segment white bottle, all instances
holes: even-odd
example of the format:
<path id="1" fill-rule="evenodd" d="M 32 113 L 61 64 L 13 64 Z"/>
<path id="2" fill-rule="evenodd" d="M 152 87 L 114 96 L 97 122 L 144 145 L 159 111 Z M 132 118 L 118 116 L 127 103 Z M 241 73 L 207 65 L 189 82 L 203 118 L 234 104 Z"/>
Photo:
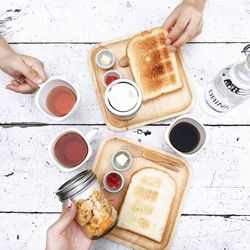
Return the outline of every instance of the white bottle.
<path id="1" fill-rule="evenodd" d="M 206 89 L 205 92 L 205 103 L 203 106 L 208 114 L 217 116 L 216 115 L 225 113 L 229 111 L 233 108 L 241 104 L 247 100 L 250 96 L 250 54 L 248 54 L 246 61 L 228 66 L 221 70 L 215 77 Z"/>

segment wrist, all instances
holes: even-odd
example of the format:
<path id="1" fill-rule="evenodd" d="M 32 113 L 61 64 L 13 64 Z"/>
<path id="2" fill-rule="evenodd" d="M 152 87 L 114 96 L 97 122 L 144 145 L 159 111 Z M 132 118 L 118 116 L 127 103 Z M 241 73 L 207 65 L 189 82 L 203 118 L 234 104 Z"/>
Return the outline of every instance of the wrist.
<path id="1" fill-rule="evenodd" d="M 0 70 L 5 71 L 6 69 L 6 65 L 8 65 L 8 59 L 7 58 L 13 55 L 15 55 L 15 52 L 13 51 L 8 51 L 8 52 L 6 51 L 5 53 L 1 53 L 0 56 Z M 7 60 L 5 60 L 6 58 Z"/>
<path id="2" fill-rule="evenodd" d="M 0 36 L 0 61 L 5 58 L 11 55 L 15 54 L 15 52 L 14 51 L 4 39 L 4 38 Z"/>
<path id="3" fill-rule="evenodd" d="M 201 11 L 203 11 L 203 8 L 204 10 L 206 0 L 183 0 L 183 4 L 184 3 L 192 5 L 197 8 Z"/>
<path id="4" fill-rule="evenodd" d="M 15 54 L 16 53 L 12 50 L 7 50 L 5 51 L 0 51 L 0 61 L 1 61 L 6 58 L 10 56 Z"/>

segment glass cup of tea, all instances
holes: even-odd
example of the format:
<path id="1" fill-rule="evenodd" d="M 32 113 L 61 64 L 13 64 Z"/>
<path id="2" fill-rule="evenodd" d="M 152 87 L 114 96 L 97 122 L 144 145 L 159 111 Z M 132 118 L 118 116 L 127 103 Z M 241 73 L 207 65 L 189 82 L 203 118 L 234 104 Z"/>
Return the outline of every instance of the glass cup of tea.
<path id="1" fill-rule="evenodd" d="M 165 137 L 166 141 L 171 148 L 180 155 L 184 157 L 193 157 L 204 147 L 207 140 L 207 133 L 204 125 L 197 120 L 187 115 L 184 115 L 179 117 L 173 122 L 165 133 Z"/>
<path id="2" fill-rule="evenodd" d="M 48 117 L 56 121 L 61 121 L 67 119 L 76 109 L 80 102 L 80 94 L 78 90 L 71 84 L 66 80 L 60 77 L 52 77 L 42 84 L 36 94 L 35 99 L 35 103 L 39 110 L 43 113 Z"/>
<path id="3" fill-rule="evenodd" d="M 97 134 L 98 130 L 94 129 L 85 135 L 79 130 L 74 128 L 70 128 L 65 130 L 56 136 L 51 142 L 49 146 L 49 152 L 52 158 L 56 164 L 62 171 L 66 172 L 70 172 L 80 168 L 88 161 L 92 154 L 92 149 L 90 143 L 94 136 Z"/>

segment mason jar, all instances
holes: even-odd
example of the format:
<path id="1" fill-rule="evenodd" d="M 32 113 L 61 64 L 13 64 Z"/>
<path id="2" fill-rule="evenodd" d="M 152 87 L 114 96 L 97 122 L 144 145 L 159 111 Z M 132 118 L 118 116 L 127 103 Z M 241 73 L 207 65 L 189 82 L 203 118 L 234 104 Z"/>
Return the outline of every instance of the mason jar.
<path id="1" fill-rule="evenodd" d="M 76 204 L 77 208 L 77 213 L 75 219 L 80 226 L 84 232 L 90 239 L 94 240 L 98 239 L 102 237 L 108 233 L 116 226 L 118 219 L 117 213 L 106 197 L 101 189 L 96 176 L 92 170 L 85 170 L 69 180 L 60 187 L 56 192 L 56 194 L 61 202 L 66 205 L 69 198 L 73 200 Z"/>

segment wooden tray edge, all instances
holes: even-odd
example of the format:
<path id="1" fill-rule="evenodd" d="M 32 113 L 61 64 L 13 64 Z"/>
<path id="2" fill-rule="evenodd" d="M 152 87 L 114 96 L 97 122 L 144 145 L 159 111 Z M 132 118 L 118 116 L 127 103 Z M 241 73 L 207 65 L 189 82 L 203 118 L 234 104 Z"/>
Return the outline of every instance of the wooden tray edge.
<path id="1" fill-rule="evenodd" d="M 168 243 L 166 247 L 161 250 L 169 250 L 172 245 L 175 238 L 176 233 L 177 229 L 177 227 L 179 223 L 181 217 L 181 213 L 183 209 L 185 201 L 186 201 L 189 190 L 190 184 L 191 183 L 192 171 L 190 164 L 186 162 L 186 166 L 188 171 L 188 177 L 185 186 L 183 194 L 179 208 L 178 213 L 177 213 L 173 227 L 171 236 Z"/>

